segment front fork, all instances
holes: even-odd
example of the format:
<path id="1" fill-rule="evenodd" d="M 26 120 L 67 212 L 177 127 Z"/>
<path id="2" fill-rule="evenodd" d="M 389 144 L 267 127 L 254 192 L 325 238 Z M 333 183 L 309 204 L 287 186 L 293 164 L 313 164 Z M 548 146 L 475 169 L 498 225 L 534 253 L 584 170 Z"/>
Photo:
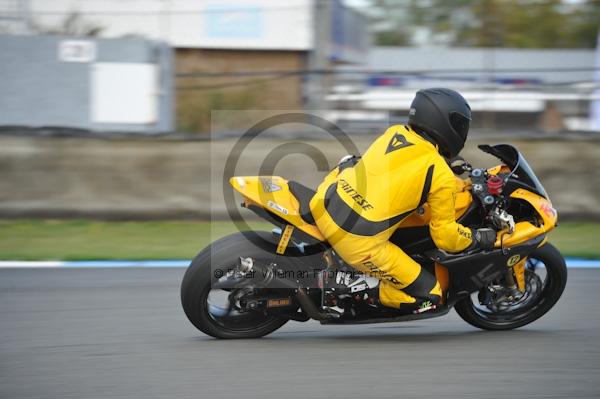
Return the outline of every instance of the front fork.
<path id="1" fill-rule="evenodd" d="M 505 276 L 507 288 L 514 293 L 520 292 L 521 294 L 525 292 L 525 267 L 527 260 L 526 256 L 511 266 L 509 266 Z"/>
<path id="2" fill-rule="evenodd" d="M 527 258 L 524 258 L 514 265 L 508 274 L 514 277 L 513 281 L 516 282 L 516 285 L 519 291 L 522 293 L 525 291 L 525 267 L 527 262 Z"/>
<path id="3" fill-rule="evenodd" d="M 485 290 L 480 291 L 479 299 L 480 303 L 485 304 L 491 303 L 500 300 L 514 301 L 519 299 L 525 291 L 525 266 L 527 261 L 527 257 L 522 259 L 518 259 L 512 266 L 508 265 L 505 275 L 505 284 L 499 285 L 491 284 L 485 287 Z"/>

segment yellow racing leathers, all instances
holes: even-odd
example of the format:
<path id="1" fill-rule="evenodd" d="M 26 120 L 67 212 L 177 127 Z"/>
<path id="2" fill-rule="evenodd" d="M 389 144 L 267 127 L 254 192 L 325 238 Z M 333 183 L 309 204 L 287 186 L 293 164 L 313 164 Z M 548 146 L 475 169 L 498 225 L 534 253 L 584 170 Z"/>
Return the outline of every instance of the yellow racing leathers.
<path id="1" fill-rule="evenodd" d="M 427 202 L 431 211 L 430 233 L 436 245 L 441 249 L 451 252 L 459 252 L 472 245 L 471 230 L 457 223 L 454 218 L 455 211 L 454 204 L 455 177 L 447 164 L 434 145 L 420 136 L 408 126 L 397 125 L 391 127 L 374 141 L 362 157 L 353 167 L 343 168 L 337 167 L 324 179 L 310 203 L 311 211 L 319 229 L 342 259 L 355 268 L 380 279 L 379 298 L 382 305 L 398 308 L 403 304 L 414 304 L 417 300 L 437 302 L 441 295 L 441 288 L 435 277 L 424 269 L 397 246 L 388 241 L 398 224 L 421 205 Z"/>

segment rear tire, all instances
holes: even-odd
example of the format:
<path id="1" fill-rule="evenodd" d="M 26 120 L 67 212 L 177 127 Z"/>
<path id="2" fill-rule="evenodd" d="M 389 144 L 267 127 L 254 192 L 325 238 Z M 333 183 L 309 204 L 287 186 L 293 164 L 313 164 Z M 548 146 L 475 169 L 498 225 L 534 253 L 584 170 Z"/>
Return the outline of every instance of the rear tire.
<path id="1" fill-rule="evenodd" d="M 546 270 L 546 282 L 542 292 L 537 302 L 533 304 L 528 312 L 513 320 L 495 320 L 490 317 L 485 317 L 476 309 L 471 296 L 462 300 L 455 305 L 456 311 L 461 318 L 468 323 L 481 329 L 490 330 L 508 330 L 518 328 L 528 324 L 536 320 L 545 314 L 554 306 L 561 296 L 566 285 L 567 279 L 567 268 L 563 257 L 556 247 L 548 243 L 543 246 L 533 251 L 528 259 L 538 260 L 544 263 Z"/>
<path id="2" fill-rule="evenodd" d="M 215 267 L 231 267 L 235 265 L 240 256 L 258 258 L 275 255 L 254 244 L 242 233 L 236 233 L 220 239 L 211 244 L 199 253 L 192 261 L 184 276 L 181 286 L 181 301 L 186 315 L 193 325 L 203 332 L 213 337 L 226 339 L 257 338 L 267 335 L 284 325 L 288 319 L 256 313 L 248 313 L 242 316 L 241 322 L 229 325 L 218 321 L 210 314 L 208 298 L 212 288 L 212 275 L 211 260 Z M 261 237 L 267 239 L 271 234 L 264 232 L 255 232 Z"/>

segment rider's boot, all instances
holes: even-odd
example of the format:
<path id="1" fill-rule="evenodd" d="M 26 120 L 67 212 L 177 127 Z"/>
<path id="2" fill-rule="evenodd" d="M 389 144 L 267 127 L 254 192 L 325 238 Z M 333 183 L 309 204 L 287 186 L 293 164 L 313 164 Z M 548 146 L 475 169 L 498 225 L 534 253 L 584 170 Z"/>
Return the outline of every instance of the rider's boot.
<path id="1" fill-rule="evenodd" d="M 325 273 L 324 286 L 328 292 L 334 293 L 340 297 L 349 297 L 375 307 L 380 307 L 384 306 L 380 300 L 380 282 L 377 278 L 353 271 L 334 270 L 336 271 Z M 440 285 L 437 281 L 434 276 L 423 268 L 416 280 L 401 290 L 404 297 L 399 306 L 399 310 L 404 314 L 418 314 L 435 310 L 440 302 L 442 293 Z M 428 290 L 429 286 L 434 288 Z"/>
<path id="2" fill-rule="evenodd" d="M 382 280 L 379 294 L 381 303 L 389 307 L 399 309 L 401 314 L 418 314 L 435 310 L 441 301 L 442 290 L 440 285 L 435 276 L 424 268 L 419 267 L 417 275 L 409 284 L 403 286 L 399 283 L 386 280 Z"/>
<path id="3" fill-rule="evenodd" d="M 324 278 L 324 286 L 327 292 L 333 293 L 340 298 L 352 298 L 358 301 L 363 301 L 368 304 L 375 306 L 379 305 L 379 287 L 380 281 L 374 277 L 354 271 L 335 270 L 333 271 L 325 271 Z"/>
<path id="4" fill-rule="evenodd" d="M 405 309 L 413 313 L 418 314 L 435 310 L 439 304 L 441 299 L 442 293 L 441 287 L 435 276 L 422 267 L 416 279 L 410 284 L 401 290 L 415 299 L 415 302 L 407 305 L 401 304 L 400 309 Z"/>

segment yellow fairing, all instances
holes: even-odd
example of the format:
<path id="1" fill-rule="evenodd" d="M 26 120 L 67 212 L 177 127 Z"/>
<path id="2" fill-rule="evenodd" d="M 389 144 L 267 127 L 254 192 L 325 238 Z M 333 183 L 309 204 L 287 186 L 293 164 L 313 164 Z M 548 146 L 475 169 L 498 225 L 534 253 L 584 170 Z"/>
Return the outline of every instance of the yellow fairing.
<path id="1" fill-rule="evenodd" d="M 555 228 L 557 221 L 557 212 L 552 206 L 551 202 L 545 198 L 524 189 L 516 189 L 509 197 L 519 199 L 529 202 L 537 212 L 540 218 L 541 224 L 537 226 L 529 222 L 522 222 L 516 223 L 514 232 L 510 235 L 506 229 L 498 233 L 498 238 L 494 246 L 499 248 L 518 244 L 540 235 L 548 232 Z"/>
<path id="2" fill-rule="evenodd" d="M 487 169 L 487 173 L 491 175 L 497 175 L 500 173 L 508 173 L 510 172 L 510 168 L 508 166 L 504 165 L 500 165 Z"/>
<path id="3" fill-rule="evenodd" d="M 243 195 L 246 205 L 254 203 L 283 219 L 318 240 L 325 241 L 325 239 L 316 226 L 307 223 L 301 218 L 299 210 L 299 202 L 290 191 L 288 185 L 288 181 L 278 176 L 240 176 L 230 178 L 230 183 L 234 189 Z"/>

